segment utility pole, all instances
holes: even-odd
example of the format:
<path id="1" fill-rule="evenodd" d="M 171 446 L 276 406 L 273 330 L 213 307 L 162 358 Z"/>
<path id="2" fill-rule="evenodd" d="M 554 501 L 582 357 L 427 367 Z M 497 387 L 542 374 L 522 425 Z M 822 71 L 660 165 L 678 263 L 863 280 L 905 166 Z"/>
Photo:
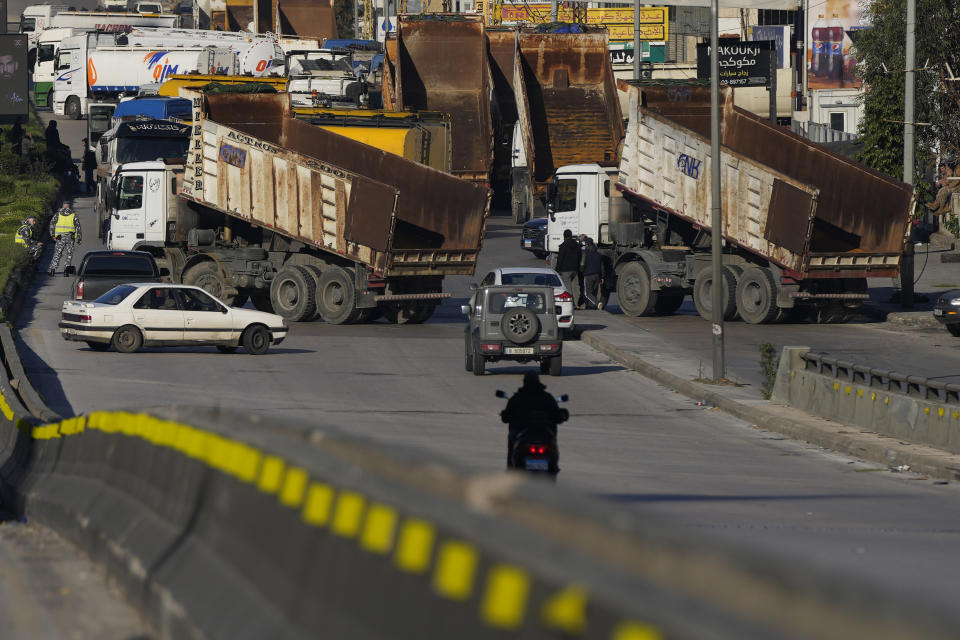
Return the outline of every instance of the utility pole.
<path id="1" fill-rule="evenodd" d="M 711 290 L 712 296 L 711 328 L 713 339 L 713 378 L 716 382 L 725 378 L 723 320 L 723 291 L 721 177 L 722 168 L 719 113 L 719 91 L 718 32 L 719 0 L 712 0 L 711 9 L 711 200 L 712 211 L 711 228 L 712 273 L 713 277 Z"/>
<path id="2" fill-rule="evenodd" d="M 558 22 L 558 0 L 551 0 L 550 19 L 551 23 L 555 23 Z"/>
<path id="3" fill-rule="evenodd" d="M 914 107 L 915 89 L 915 40 L 916 0 L 907 0 L 906 40 L 905 49 L 905 91 L 904 114 L 904 151 L 903 182 L 914 185 L 914 126 L 915 111 Z M 901 261 L 901 307 L 912 308 L 914 301 L 914 244 L 908 237 Z"/>
<path id="4" fill-rule="evenodd" d="M 633 50 L 633 80 L 640 80 L 641 56 L 640 23 L 640 0 L 635 0 L 634 5 L 634 27 Z"/>

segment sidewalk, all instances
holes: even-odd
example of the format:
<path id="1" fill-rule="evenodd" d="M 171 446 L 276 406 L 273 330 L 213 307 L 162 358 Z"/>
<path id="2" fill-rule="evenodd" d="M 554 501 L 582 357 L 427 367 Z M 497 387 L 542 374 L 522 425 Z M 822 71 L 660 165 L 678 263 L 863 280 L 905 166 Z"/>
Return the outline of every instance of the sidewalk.
<path id="1" fill-rule="evenodd" d="M 683 357 L 674 346 L 667 347 L 660 338 L 629 323 L 623 316 L 600 311 L 577 311 L 577 323 L 582 327 L 599 326 L 603 329 L 584 329 L 580 338 L 582 342 L 629 368 L 692 400 L 728 413 L 757 427 L 886 466 L 902 469 L 904 465 L 913 472 L 947 480 L 960 479 L 960 456 L 922 445 L 912 444 L 857 427 L 853 427 L 812 416 L 801 411 L 763 399 L 756 385 L 739 386 L 706 384 L 697 380 L 710 374 L 699 370 L 697 357 Z"/>

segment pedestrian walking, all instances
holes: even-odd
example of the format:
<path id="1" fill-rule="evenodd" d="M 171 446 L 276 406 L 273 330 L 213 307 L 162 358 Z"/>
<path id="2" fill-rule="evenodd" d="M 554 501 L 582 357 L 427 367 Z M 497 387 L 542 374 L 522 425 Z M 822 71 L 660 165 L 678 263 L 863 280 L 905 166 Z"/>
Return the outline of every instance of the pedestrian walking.
<path id="1" fill-rule="evenodd" d="M 47 147 L 47 153 L 52 155 L 58 151 L 62 146 L 56 120 L 50 120 L 44 134 Z"/>
<path id="2" fill-rule="evenodd" d="M 602 256 L 598 253 L 597 248 L 593 240 L 588 237 L 584 240 L 585 245 L 582 254 L 582 265 L 584 306 L 589 309 L 603 309 L 603 302 L 601 296 L 601 291 L 605 278 L 605 263 Z"/>
<path id="3" fill-rule="evenodd" d="M 580 294 L 579 277 L 581 254 L 581 248 L 570 229 L 565 229 L 563 233 L 564 240 L 558 249 L 556 268 L 567 290 L 571 293 L 575 305 L 579 305 Z"/>
<path id="4" fill-rule="evenodd" d="M 93 172 L 97 167 L 96 154 L 89 146 L 87 138 L 83 138 L 82 143 L 83 153 L 82 166 L 84 173 L 84 189 L 87 194 L 91 193 L 95 191 L 96 185 L 93 176 Z"/>
<path id="5" fill-rule="evenodd" d="M 8 140 L 12 143 L 12 148 L 13 152 L 18 158 L 22 157 L 22 141 L 25 133 L 22 124 L 22 117 L 18 116 L 14 124 L 7 133 Z"/>
<path id="6" fill-rule="evenodd" d="M 53 257 L 48 271 L 49 275 L 54 275 L 62 257 L 65 252 L 64 269 L 72 263 L 74 246 L 82 244 L 81 226 L 78 218 L 75 213 L 65 202 L 62 207 L 55 213 L 50 222 L 50 234 L 56 241 Z"/>
<path id="7" fill-rule="evenodd" d="M 22 221 L 15 238 L 15 243 L 25 248 L 28 252 L 32 261 L 36 261 L 39 257 L 42 251 L 43 243 L 37 240 L 34 235 L 34 230 L 37 219 L 31 216 Z"/>

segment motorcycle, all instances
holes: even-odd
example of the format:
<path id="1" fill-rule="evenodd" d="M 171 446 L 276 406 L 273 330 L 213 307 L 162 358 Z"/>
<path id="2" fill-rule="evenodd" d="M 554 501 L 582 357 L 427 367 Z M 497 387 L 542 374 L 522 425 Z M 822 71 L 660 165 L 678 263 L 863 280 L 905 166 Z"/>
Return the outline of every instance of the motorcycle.
<path id="1" fill-rule="evenodd" d="M 536 413 L 531 413 L 528 419 L 529 426 L 523 428 L 517 434 L 511 451 L 508 468 L 539 474 L 547 474 L 554 480 L 559 472 L 559 453 L 556 434 L 556 424 L 546 415 L 538 417 Z M 569 420 L 569 410 L 560 408 L 560 423 Z M 558 403 L 566 402 L 569 398 L 566 393 L 555 398 Z M 498 389 L 495 394 L 497 398 L 508 398 L 508 394 Z"/>

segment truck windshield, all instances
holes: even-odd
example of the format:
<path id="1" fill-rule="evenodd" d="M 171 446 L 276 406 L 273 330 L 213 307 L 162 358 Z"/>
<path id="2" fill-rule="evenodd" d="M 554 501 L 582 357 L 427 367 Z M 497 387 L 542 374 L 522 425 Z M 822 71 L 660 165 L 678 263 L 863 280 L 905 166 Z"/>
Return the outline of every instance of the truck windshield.
<path id="1" fill-rule="evenodd" d="M 150 259 L 145 256 L 133 255 L 101 255 L 88 258 L 82 271 L 82 275 L 91 276 L 109 275 L 114 276 L 151 276 L 155 275 L 153 264 Z"/>
<path id="2" fill-rule="evenodd" d="M 94 302 L 110 305 L 117 305 L 129 296 L 129 295 L 138 288 L 132 285 L 118 285 L 94 300 Z"/>
<path id="3" fill-rule="evenodd" d="M 38 62 L 52 61 L 55 57 L 55 45 L 52 43 L 41 43 L 38 45 L 37 58 Z"/>
<path id="4" fill-rule="evenodd" d="M 135 175 L 131 176 L 124 176 L 121 182 L 117 208 L 120 210 L 141 208 L 143 203 L 143 186 L 144 180 L 143 176 Z"/>
<path id="5" fill-rule="evenodd" d="M 35 18 L 21 17 L 20 32 L 23 33 L 33 32 L 35 29 Z"/>
<path id="6" fill-rule="evenodd" d="M 68 50 L 69 51 L 60 51 L 57 56 L 56 69 L 58 71 L 66 70 L 70 69 L 71 64 L 72 52 Z"/>
<path id="7" fill-rule="evenodd" d="M 175 138 L 164 138 L 160 137 L 140 138 L 133 137 L 117 138 L 116 162 L 120 164 L 125 163 L 158 160 L 166 158 L 185 158 L 189 142 L 189 137 L 180 136 Z"/>

